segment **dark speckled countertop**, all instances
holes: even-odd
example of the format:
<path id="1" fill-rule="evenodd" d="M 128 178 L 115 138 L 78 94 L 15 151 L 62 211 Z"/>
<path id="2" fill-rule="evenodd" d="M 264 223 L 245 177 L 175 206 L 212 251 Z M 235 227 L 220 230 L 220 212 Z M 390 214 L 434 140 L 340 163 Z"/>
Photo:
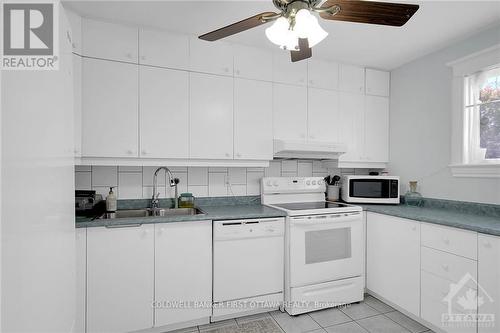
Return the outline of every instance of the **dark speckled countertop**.
<path id="1" fill-rule="evenodd" d="M 408 206 L 403 204 L 399 205 L 372 205 L 362 204 L 365 211 L 384 214 L 414 220 L 452 227 L 493 235 L 500 236 L 500 218 L 495 211 L 494 205 L 476 205 L 472 204 L 474 208 L 468 209 L 463 206 L 471 205 L 470 203 L 464 204 L 460 208 L 444 205 L 435 205 L 431 204 L 421 207 Z"/>
<path id="2" fill-rule="evenodd" d="M 264 206 L 260 204 L 233 204 L 231 205 L 198 205 L 199 208 L 207 214 L 201 215 L 178 216 L 156 217 L 126 218 L 114 219 L 97 219 L 91 222 L 89 218 L 76 218 L 76 228 L 92 227 L 113 226 L 135 224 L 185 222 L 207 220 L 228 220 L 241 219 L 264 218 L 281 217 L 285 216 L 284 212 L 279 210 Z"/>

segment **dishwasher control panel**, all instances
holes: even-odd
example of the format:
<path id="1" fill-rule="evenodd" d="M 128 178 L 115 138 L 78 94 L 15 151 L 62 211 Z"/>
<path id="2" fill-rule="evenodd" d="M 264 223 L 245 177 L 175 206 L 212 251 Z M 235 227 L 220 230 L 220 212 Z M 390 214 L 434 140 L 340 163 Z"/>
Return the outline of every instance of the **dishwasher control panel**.
<path id="1" fill-rule="evenodd" d="M 266 218 L 264 219 L 255 219 L 233 220 L 214 221 L 213 228 L 213 234 L 214 240 L 225 240 L 247 238 L 278 237 L 283 237 L 284 233 L 284 218 Z"/>

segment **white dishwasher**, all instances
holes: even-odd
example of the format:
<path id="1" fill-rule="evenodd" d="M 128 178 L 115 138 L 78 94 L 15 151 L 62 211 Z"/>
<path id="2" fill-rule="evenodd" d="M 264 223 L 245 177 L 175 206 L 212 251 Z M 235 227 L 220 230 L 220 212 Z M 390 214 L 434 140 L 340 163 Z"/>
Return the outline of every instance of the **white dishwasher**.
<path id="1" fill-rule="evenodd" d="M 266 218 L 260 219 L 214 221 L 213 226 L 213 302 L 212 322 L 271 310 L 279 308 L 283 302 L 284 280 L 284 218 Z"/>

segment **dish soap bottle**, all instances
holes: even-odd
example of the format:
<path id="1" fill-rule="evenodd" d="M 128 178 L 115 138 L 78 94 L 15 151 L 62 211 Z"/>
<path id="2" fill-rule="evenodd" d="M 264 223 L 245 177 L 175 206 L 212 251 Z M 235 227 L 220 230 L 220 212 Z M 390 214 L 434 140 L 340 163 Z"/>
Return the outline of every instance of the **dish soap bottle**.
<path id="1" fill-rule="evenodd" d="M 115 212 L 117 209 L 117 198 L 113 190 L 114 187 L 110 187 L 110 190 L 108 195 L 106 198 L 106 208 L 107 212 Z"/>
<path id="2" fill-rule="evenodd" d="M 409 184 L 409 189 L 407 193 L 406 191 L 405 197 L 405 201 L 406 205 L 411 206 L 415 206 L 419 207 L 423 205 L 423 200 L 422 195 L 418 192 L 417 191 L 417 181 L 410 181 Z"/>

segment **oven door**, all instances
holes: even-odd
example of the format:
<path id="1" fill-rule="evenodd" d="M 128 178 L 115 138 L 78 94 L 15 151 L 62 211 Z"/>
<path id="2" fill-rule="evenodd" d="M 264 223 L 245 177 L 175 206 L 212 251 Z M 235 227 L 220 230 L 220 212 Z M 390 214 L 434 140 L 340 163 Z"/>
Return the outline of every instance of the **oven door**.
<path id="1" fill-rule="evenodd" d="M 290 286 L 295 287 L 353 277 L 362 275 L 363 267 L 363 237 L 362 216 L 360 212 L 356 213 L 321 215 L 304 217 L 291 217 L 289 226 L 290 236 L 289 242 Z"/>

